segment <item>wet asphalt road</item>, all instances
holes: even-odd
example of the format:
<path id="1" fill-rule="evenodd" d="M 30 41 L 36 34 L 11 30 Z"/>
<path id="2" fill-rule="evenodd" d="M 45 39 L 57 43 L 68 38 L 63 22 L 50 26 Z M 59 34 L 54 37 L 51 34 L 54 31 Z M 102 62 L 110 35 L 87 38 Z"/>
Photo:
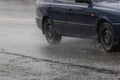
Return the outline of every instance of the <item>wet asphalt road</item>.
<path id="1" fill-rule="evenodd" d="M 44 34 L 43 36 L 41 31 L 36 25 L 35 20 L 35 8 L 34 4 L 24 4 L 20 2 L 10 2 L 0 1 L 0 52 L 1 60 L 0 58 L 1 63 L 0 68 L 0 76 L 6 76 L 14 78 L 15 80 L 18 78 L 14 77 L 14 76 L 18 75 L 18 77 L 20 77 L 25 74 L 26 69 L 28 69 L 28 75 L 26 76 L 32 76 L 31 80 L 59 80 L 107 80 L 118 80 L 118 79 L 120 75 L 120 52 L 112 53 L 106 53 L 97 42 L 97 40 L 90 40 L 86 39 L 74 38 L 63 37 L 61 44 L 54 46 L 50 46 L 45 39 Z M 22 80 L 30 80 L 30 79 L 24 77 L 18 79 Z M 8 72 L 5 72 L 5 75 L 2 75 L 2 70 L 8 70 Z M 13 66 L 14 66 L 17 71 L 14 71 L 12 67 Z M 43 73 L 38 70 L 42 68 L 45 68 L 41 70 L 44 72 Z M 6 64 L 10 65 L 10 68 L 9 66 L 5 68 Z M 3 78 L 0 79 L 3 80 L 7 80 L 9 79 Z M 14 59 L 16 61 L 10 62 L 8 62 Z M 23 68 L 18 69 L 20 65 Z M 12 73 L 12 69 L 13 71 L 13 75 L 9 74 Z M 16 73 L 20 71 L 22 72 L 18 73 Z M 42 74 L 46 74 L 44 75 L 42 77 Z M 53 68 L 50 66 L 53 65 Z M 27 64 L 26 60 L 28 60 Z M 2 63 L 5 61 L 6 63 Z M 29 68 L 30 66 L 30 70 L 29 72 Z M 20 70 L 23 69 L 23 71 Z M 26 65 L 28 66 L 23 66 Z M 35 76 L 38 75 L 37 77 Z"/>

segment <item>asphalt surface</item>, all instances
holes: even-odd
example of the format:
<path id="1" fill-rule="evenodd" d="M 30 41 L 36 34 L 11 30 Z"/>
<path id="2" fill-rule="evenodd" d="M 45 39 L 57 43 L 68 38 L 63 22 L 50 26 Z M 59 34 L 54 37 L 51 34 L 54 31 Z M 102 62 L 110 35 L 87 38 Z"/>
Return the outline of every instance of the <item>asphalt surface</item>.
<path id="1" fill-rule="evenodd" d="M 19 2 L 10 2 L 0 1 L 0 80 L 118 80 L 120 77 L 120 52 L 110 53 L 105 52 L 97 42 L 97 40 L 92 40 L 76 38 L 63 37 L 61 44 L 53 46 L 49 45 L 41 31 L 36 25 L 35 20 L 35 3 L 31 4 Z"/>

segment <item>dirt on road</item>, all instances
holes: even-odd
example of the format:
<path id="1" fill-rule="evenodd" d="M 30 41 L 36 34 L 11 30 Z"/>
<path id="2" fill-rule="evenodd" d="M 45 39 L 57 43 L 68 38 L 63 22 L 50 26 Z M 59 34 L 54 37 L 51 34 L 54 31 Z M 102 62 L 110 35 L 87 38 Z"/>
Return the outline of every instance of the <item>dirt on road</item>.
<path id="1" fill-rule="evenodd" d="M 120 75 L 120 74 L 112 74 L 100 73 L 93 70 L 88 69 L 79 67 L 80 66 L 72 66 L 71 64 L 71 66 L 67 64 L 61 64 L 53 62 L 52 62 L 45 60 L 34 58 L 21 55 L 17 55 L 13 53 L 0 53 L 0 80 L 118 80 Z"/>

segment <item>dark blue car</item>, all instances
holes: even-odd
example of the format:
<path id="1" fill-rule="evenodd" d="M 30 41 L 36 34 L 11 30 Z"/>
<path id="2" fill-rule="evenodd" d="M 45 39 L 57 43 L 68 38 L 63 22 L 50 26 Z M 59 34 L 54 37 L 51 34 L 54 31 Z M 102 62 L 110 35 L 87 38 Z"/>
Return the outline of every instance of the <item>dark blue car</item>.
<path id="1" fill-rule="evenodd" d="M 36 11 L 37 15 L 36 20 L 38 27 L 42 29 L 43 34 L 45 34 L 47 41 L 51 44 L 55 44 L 60 42 L 63 35 L 64 36 L 76 37 L 85 38 L 95 38 L 97 37 L 99 42 L 100 42 L 105 50 L 109 52 L 114 51 L 115 51 L 116 47 L 118 47 L 120 40 L 120 0 L 38 0 L 36 4 Z"/>

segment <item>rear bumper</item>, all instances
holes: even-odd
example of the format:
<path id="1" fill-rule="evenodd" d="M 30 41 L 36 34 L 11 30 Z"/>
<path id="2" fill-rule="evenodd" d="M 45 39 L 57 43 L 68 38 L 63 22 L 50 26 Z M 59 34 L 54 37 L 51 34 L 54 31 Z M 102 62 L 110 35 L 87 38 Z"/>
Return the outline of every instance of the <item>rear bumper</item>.
<path id="1" fill-rule="evenodd" d="M 36 23 L 39 28 L 42 29 L 42 18 L 40 17 L 36 17 Z"/>

